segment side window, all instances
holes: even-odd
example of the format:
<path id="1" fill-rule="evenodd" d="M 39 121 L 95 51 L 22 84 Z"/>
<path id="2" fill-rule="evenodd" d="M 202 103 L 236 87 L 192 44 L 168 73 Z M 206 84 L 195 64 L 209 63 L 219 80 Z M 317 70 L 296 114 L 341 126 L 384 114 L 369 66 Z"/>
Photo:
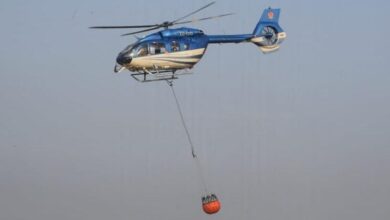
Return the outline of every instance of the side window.
<path id="1" fill-rule="evenodd" d="M 172 52 L 176 52 L 180 50 L 180 46 L 179 42 L 175 41 L 172 41 L 171 44 L 171 48 Z"/>
<path id="2" fill-rule="evenodd" d="M 183 46 L 183 50 L 189 50 L 190 46 L 189 43 L 184 43 Z"/>
<path id="3" fill-rule="evenodd" d="M 150 52 L 151 55 L 164 53 L 166 52 L 165 45 L 162 43 L 152 42 L 154 43 L 151 43 L 149 48 Z"/>
<path id="4" fill-rule="evenodd" d="M 164 43 L 160 43 L 159 45 L 160 53 L 166 53 L 167 52 L 165 46 L 165 44 Z"/>
<path id="5" fill-rule="evenodd" d="M 136 57 L 139 57 L 148 55 L 148 49 L 147 44 L 143 44 L 139 46 L 136 51 Z"/>

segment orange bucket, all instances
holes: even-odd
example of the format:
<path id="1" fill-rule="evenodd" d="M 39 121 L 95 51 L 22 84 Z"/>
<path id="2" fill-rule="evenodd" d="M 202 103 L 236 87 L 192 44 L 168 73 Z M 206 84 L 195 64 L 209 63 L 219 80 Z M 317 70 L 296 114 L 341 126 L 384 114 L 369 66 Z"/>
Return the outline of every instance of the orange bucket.
<path id="1" fill-rule="evenodd" d="M 202 207 L 204 212 L 211 215 L 211 214 L 215 214 L 215 213 L 219 212 L 220 208 L 221 208 L 221 204 L 218 199 L 214 194 L 212 194 L 207 196 L 206 196 L 202 198 Z"/>

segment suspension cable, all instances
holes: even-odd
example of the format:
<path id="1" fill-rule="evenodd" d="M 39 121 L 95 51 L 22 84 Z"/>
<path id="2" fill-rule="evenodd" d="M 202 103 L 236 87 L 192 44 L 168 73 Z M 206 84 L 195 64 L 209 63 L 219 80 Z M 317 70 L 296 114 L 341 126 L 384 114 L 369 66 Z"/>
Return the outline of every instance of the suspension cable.
<path id="1" fill-rule="evenodd" d="M 196 156 L 195 151 L 194 145 L 191 138 L 189 131 L 185 122 L 185 120 L 177 97 L 173 86 L 173 83 L 168 81 L 168 85 L 170 86 L 173 96 L 175 100 L 176 104 L 181 120 L 183 126 L 187 136 L 188 141 L 190 145 L 192 156 L 193 158 L 197 158 L 197 154 Z"/>
<path id="2" fill-rule="evenodd" d="M 170 87 L 180 116 L 181 122 L 183 126 L 186 133 L 187 137 L 189 143 L 192 156 L 195 161 L 197 169 L 201 182 L 201 183 L 206 194 L 208 193 L 206 182 L 203 174 L 201 164 L 195 152 L 195 148 L 189 131 L 185 121 L 183 113 L 179 102 L 175 91 L 173 86 L 173 82 L 168 80 L 167 81 L 167 82 Z"/>

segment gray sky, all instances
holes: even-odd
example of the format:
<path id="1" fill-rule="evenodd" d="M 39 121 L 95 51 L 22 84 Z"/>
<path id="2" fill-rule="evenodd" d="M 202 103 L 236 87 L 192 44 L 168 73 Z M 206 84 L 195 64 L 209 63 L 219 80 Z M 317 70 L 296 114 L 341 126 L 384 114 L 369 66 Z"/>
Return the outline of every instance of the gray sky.
<path id="1" fill-rule="evenodd" d="M 200 211 L 201 188 L 174 102 L 166 83 L 140 84 L 131 79 L 127 73 L 112 74 L 116 54 L 135 38 L 118 36 L 124 31 L 90 31 L 87 26 L 154 23 L 178 17 L 209 2 L 169 0 L 131 1 L 126 0 L 102 1 L 52 1 L 1 0 L 0 5 L 1 46 L 0 55 L 0 219 L 13 220 L 37 219 L 41 220 L 170 219 L 208 219 L 327 220 L 331 219 L 354 220 L 386 220 L 390 218 L 390 114 L 389 37 L 390 3 L 384 0 L 362 1 L 310 1 L 306 0 L 290 1 L 221 1 L 197 16 L 207 16 L 235 11 L 234 16 L 194 25 L 209 34 L 251 33 L 264 8 L 270 6 L 283 8 L 280 23 L 289 36 L 280 52 L 264 56 L 254 44 L 211 45 L 203 59 L 194 69 L 195 75 L 182 77 L 175 85 L 211 190 L 220 197 L 223 207 L 220 214 L 210 217 Z"/>

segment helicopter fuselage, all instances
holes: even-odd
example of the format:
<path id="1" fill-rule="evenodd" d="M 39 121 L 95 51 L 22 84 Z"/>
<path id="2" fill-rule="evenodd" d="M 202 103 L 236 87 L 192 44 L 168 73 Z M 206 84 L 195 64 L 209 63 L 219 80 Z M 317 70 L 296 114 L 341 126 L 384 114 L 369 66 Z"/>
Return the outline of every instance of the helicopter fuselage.
<path id="1" fill-rule="evenodd" d="M 206 50 L 210 39 L 201 30 L 189 28 L 179 28 L 177 29 L 168 29 L 155 33 L 149 35 L 141 39 L 134 44 L 128 46 L 127 48 L 120 52 L 117 58 L 117 63 L 121 66 L 129 70 L 134 72 L 147 70 L 152 72 L 161 71 L 173 71 L 187 68 L 191 68 L 200 61 Z"/>

